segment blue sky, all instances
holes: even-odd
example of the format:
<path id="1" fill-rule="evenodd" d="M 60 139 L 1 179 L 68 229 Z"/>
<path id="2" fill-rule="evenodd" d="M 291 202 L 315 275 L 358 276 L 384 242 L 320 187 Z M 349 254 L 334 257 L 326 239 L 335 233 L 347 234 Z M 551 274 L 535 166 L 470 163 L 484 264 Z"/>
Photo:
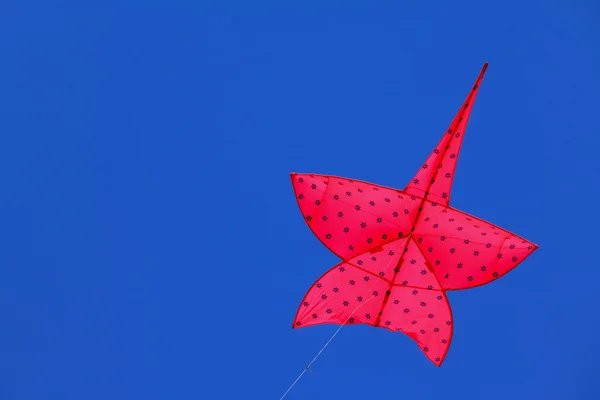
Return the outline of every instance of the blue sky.
<path id="1" fill-rule="evenodd" d="M 0 5 L 0 178 L 0 399 L 277 399 L 335 330 L 333 324 L 291 330 L 295 309 L 312 282 L 337 261 L 304 225 L 287 175 L 292 171 L 333 174 L 402 189 L 435 145 L 464 100 L 484 61 L 490 64 L 471 117 L 455 179 L 451 205 L 514 232 L 538 244 L 541 248 L 510 274 L 487 286 L 449 294 L 455 320 L 454 339 L 443 367 L 434 367 L 407 336 L 361 325 L 345 328 L 286 399 L 363 399 L 367 398 L 438 399 L 590 399 L 600 397 L 597 386 L 600 318 L 597 293 L 600 177 L 598 122 L 600 10 L 594 1 L 418 2 L 317 2 L 101 1 L 97 2 L 6 0 Z"/>

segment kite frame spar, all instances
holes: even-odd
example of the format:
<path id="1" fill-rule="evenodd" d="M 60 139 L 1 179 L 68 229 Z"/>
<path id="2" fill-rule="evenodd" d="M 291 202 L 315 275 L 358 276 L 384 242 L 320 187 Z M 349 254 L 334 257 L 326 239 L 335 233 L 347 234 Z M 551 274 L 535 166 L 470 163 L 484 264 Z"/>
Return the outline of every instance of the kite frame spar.
<path id="1" fill-rule="evenodd" d="M 435 202 L 439 201 L 443 205 L 451 209 L 449 204 L 451 187 L 454 176 L 454 171 L 456 167 L 456 163 L 454 163 L 449 171 L 452 173 L 448 187 L 443 189 L 448 190 L 441 195 L 435 189 L 431 189 L 437 175 L 440 171 L 436 169 L 432 172 L 419 170 L 413 182 L 409 183 L 402 192 L 408 195 L 422 197 L 419 207 L 421 210 L 426 201 Z M 470 113 L 481 82 L 489 63 L 485 63 L 473 88 L 470 92 L 462 107 L 451 124 L 458 132 L 459 126 L 463 134 L 466 129 Z M 340 325 L 330 338 L 312 360 L 306 366 L 293 383 L 289 387 L 280 399 L 283 400 L 290 391 L 313 364 L 356 312 L 360 308 L 367 304 L 374 296 L 369 296 L 367 300 L 359 304 L 348 316 L 342 323 L 329 321 L 317 322 L 310 324 L 310 326 L 315 325 L 329 323 L 335 323 Z M 438 149 L 445 145 L 445 150 L 442 150 L 440 156 L 434 156 L 434 152 L 429 156 L 423 169 L 425 169 L 428 162 L 440 162 L 446 152 L 450 147 L 451 139 L 445 139 L 446 134 L 438 146 Z M 520 258 L 518 262 L 504 274 L 509 272 L 521 263 L 534 251 L 539 247 L 528 240 L 528 242 L 533 246 L 533 250 L 524 257 Z M 491 227 L 503 230 L 503 229 L 494 224 L 488 222 L 464 212 L 460 210 L 456 210 L 464 215 L 486 223 Z M 400 192 L 396 189 L 370 183 L 353 179 L 352 182 L 358 182 L 366 184 L 373 187 L 377 187 Z M 453 323 L 450 327 L 450 334 L 448 344 L 443 353 L 441 360 L 442 362 L 450 347 L 452 337 Z M 323 274 L 317 281 L 315 281 L 307 293 L 308 294 L 315 285 L 326 275 L 332 270 L 330 269 Z M 307 223 L 310 229 L 325 246 L 329 248 L 322 238 L 314 231 L 312 226 Z M 444 296 L 450 315 L 451 320 L 453 320 L 452 311 L 446 295 Z M 425 178 L 420 181 L 428 182 L 425 188 L 418 187 L 419 182 L 418 177 Z M 301 303 L 293 321 L 297 321 L 303 303 Z M 370 290 L 365 293 L 369 293 L 375 286 L 380 279 L 380 275 L 373 283 Z M 462 141 L 461 136 L 456 152 L 458 157 Z M 489 283 L 489 281 L 478 284 L 469 286 L 471 288 L 483 285 Z M 413 228 L 419 220 L 418 215 L 411 225 Z M 518 235 L 508 232 L 516 238 L 525 240 Z M 379 316 L 374 326 L 379 327 L 384 327 L 379 325 Z M 448 290 L 458 290 L 451 288 L 442 289 L 444 294 Z M 294 177 L 298 174 L 292 173 L 291 175 L 292 181 L 294 185 Z M 328 178 L 336 178 L 346 180 L 347 178 L 328 176 Z M 295 324 L 292 324 L 292 328 L 302 327 Z M 302 210 L 302 207 L 297 196 L 298 205 Z M 346 259 L 339 254 L 335 254 L 343 260 Z M 448 132 L 452 138 L 452 128 Z M 407 238 L 406 244 L 404 245 L 405 249 L 409 242 Z M 397 264 L 400 265 L 403 254 Z M 386 306 L 384 302 L 382 309 Z M 408 236 L 412 236 L 412 231 Z M 334 254 L 336 253 L 330 248 Z M 436 154 L 438 154 L 436 147 Z"/>

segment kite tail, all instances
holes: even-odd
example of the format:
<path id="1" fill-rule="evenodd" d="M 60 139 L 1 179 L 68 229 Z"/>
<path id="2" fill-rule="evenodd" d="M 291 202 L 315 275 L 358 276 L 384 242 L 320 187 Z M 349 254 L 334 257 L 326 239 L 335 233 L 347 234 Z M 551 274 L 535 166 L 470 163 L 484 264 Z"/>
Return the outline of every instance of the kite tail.
<path id="1" fill-rule="evenodd" d="M 366 301 L 360 304 L 352 311 L 348 317 L 338 328 L 324 345 L 309 363 L 305 367 L 303 370 L 288 388 L 285 392 L 281 397 L 280 400 L 283 400 L 291 390 L 303 376 L 307 370 L 309 370 L 312 365 L 318 358 L 328 346 L 350 319 L 359 308 L 366 304 L 376 296 L 371 295 Z M 374 282 L 369 291 L 373 289 L 378 281 L 381 277 L 379 276 Z"/>

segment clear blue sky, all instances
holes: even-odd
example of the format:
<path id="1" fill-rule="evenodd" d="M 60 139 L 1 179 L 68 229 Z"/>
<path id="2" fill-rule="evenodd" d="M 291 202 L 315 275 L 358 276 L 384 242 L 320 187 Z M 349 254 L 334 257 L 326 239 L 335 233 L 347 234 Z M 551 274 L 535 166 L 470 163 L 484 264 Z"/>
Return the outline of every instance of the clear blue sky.
<path id="1" fill-rule="evenodd" d="M 484 61 L 490 64 L 475 105 L 456 173 L 451 205 L 512 231 L 540 245 L 540 249 L 511 273 L 491 285 L 449 294 L 455 318 L 454 341 L 442 368 L 434 367 L 408 337 L 361 325 L 345 328 L 287 399 L 598 399 L 600 341 L 598 240 L 600 181 L 599 130 L 600 9 L 596 1 L 414 2 L 383 1 L 361 6 L 358 2 L 204 1 L 50 1 L 4 0 L 0 5 L 0 341 L 0 398 L 10 400 L 277 399 L 337 327 L 330 324 L 292 331 L 291 323 L 306 289 L 337 260 L 307 229 L 297 208 L 288 173 L 294 171 L 339 175 L 402 189 L 438 141 L 467 94 Z"/>

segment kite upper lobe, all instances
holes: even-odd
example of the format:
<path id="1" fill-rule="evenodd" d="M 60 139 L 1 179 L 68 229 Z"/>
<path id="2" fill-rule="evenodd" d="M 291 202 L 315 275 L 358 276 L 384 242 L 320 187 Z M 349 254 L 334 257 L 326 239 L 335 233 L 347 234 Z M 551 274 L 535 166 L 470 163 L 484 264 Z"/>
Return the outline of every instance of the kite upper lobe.
<path id="1" fill-rule="evenodd" d="M 416 341 L 427 357 L 438 366 L 442 363 L 450 345 L 453 329 L 452 312 L 446 294 L 448 290 L 466 289 L 486 284 L 506 274 L 537 249 L 536 245 L 508 231 L 449 206 L 449 195 L 458 153 L 470 111 L 485 68 L 448 131 L 429 158 L 405 190 L 398 190 L 352 179 L 316 174 L 291 174 L 292 182 L 298 204 L 307 224 L 320 241 L 342 260 L 313 283 L 300 304 L 293 324 L 296 328 L 326 323 L 343 324 L 366 324 L 404 333 Z"/>

